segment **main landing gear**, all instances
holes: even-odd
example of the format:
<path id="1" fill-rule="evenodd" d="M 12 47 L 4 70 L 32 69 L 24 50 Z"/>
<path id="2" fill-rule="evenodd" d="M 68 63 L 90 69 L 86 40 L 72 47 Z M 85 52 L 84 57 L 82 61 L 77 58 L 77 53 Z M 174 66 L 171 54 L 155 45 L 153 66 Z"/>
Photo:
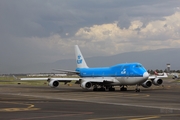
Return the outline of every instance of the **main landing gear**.
<path id="1" fill-rule="evenodd" d="M 97 85 L 94 85 L 93 91 L 98 91 L 98 89 Z"/>
<path id="2" fill-rule="evenodd" d="M 112 86 L 104 86 L 94 85 L 93 91 L 106 91 L 106 89 L 110 91 L 115 91 L 115 88 Z M 120 87 L 120 91 L 127 91 L 127 86 L 123 86 L 125 85 L 121 86 Z M 140 92 L 140 88 L 139 87 L 138 89 L 139 85 L 136 85 L 135 93 L 136 92 Z M 99 86 L 99 87 L 98 88 L 98 86 Z"/>
<path id="3" fill-rule="evenodd" d="M 124 84 L 120 89 L 120 91 L 127 91 L 127 85 L 125 88 Z"/>
<path id="4" fill-rule="evenodd" d="M 106 89 L 110 91 L 115 91 L 115 88 L 111 86 L 110 87 L 106 86 L 106 88 L 103 86 L 102 85 L 99 89 L 97 85 L 94 85 L 93 91 L 106 91 Z"/>
<path id="5" fill-rule="evenodd" d="M 108 88 L 110 92 L 111 91 L 115 91 L 115 88 L 111 86 L 111 87 Z"/>
<path id="6" fill-rule="evenodd" d="M 97 85 L 94 85 L 93 91 L 105 91 L 105 89 L 102 85 L 99 89 Z"/>
<path id="7" fill-rule="evenodd" d="M 127 91 L 127 86 L 125 86 L 123 85 L 120 89 L 120 91 Z M 138 89 L 139 85 L 136 85 L 135 93 L 136 92 L 140 92 L 140 88 L 139 87 Z"/>

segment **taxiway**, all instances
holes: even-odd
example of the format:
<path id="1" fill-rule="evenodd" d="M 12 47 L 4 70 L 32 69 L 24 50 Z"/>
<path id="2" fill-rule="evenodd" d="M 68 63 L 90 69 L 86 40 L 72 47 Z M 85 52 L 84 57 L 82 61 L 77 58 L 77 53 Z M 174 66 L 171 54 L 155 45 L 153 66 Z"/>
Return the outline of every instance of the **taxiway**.
<path id="1" fill-rule="evenodd" d="M 124 119 L 129 120 L 151 120 L 149 119 L 158 120 L 171 119 L 175 120 L 180 118 L 180 84 L 173 82 L 165 82 L 163 86 L 154 86 L 148 89 L 142 88 L 140 93 L 136 93 L 133 87 L 129 87 L 127 91 L 122 92 L 118 90 L 120 88 L 116 88 L 116 91 L 109 92 L 109 91 L 102 92 L 98 91 L 99 92 L 87 91 L 83 90 L 77 85 L 68 86 L 62 85 L 59 87 L 54 89 L 47 86 L 29 86 L 21 84 L 19 85 L 0 85 L 0 119 L 7 120 L 57 120 L 61 119 L 66 120 L 114 120 Z"/>

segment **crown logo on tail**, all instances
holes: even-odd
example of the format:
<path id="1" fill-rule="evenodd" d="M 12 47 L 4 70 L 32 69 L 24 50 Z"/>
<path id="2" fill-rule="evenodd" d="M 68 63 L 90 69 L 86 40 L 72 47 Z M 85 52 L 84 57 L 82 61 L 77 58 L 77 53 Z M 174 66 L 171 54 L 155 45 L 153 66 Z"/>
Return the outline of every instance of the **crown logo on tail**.
<path id="1" fill-rule="evenodd" d="M 78 55 L 77 58 L 77 64 L 81 64 L 82 62 L 81 55 Z"/>

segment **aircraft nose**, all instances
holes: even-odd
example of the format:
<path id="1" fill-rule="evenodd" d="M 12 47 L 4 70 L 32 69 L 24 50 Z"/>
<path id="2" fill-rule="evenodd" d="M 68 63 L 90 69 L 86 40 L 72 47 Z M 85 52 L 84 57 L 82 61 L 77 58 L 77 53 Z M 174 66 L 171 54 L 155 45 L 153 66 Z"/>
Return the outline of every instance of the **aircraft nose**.
<path id="1" fill-rule="evenodd" d="M 143 76 L 144 78 L 148 78 L 149 77 L 149 73 L 148 72 L 144 72 Z"/>

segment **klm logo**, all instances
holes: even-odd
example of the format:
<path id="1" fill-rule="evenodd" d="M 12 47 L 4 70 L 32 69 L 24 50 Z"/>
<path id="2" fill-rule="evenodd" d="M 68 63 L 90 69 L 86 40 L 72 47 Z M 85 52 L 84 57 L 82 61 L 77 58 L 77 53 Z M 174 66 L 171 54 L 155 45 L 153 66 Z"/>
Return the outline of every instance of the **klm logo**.
<path id="1" fill-rule="evenodd" d="M 126 74 L 126 69 L 123 69 L 121 72 L 121 74 Z"/>
<path id="2" fill-rule="evenodd" d="M 82 62 L 81 55 L 79 55 L 77 56 L 78 60 L 77 58 L 77 64 L 81 64 Z"/>

